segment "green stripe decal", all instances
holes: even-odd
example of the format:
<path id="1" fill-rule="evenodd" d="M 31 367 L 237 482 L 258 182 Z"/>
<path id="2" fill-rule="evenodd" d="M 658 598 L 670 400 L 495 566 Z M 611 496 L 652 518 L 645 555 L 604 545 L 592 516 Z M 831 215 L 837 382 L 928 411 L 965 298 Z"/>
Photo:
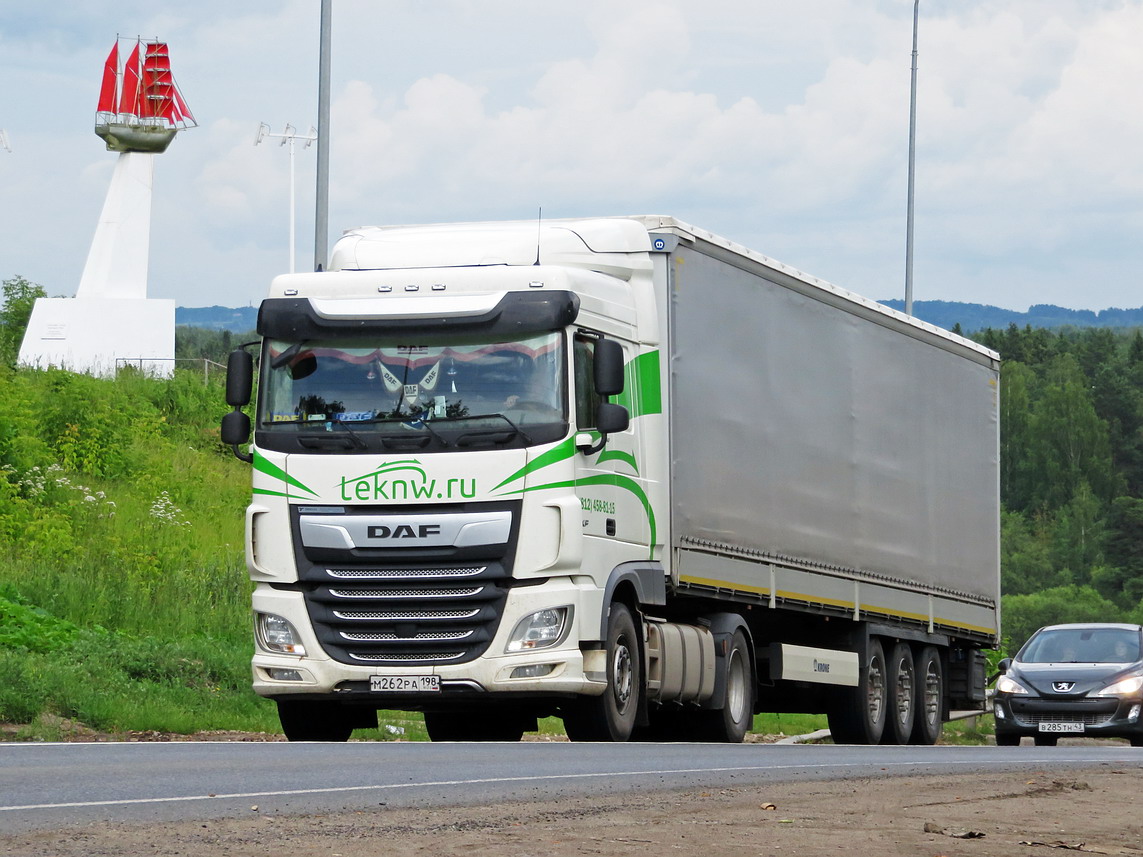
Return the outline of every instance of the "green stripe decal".
<path id="1" fill-rule="evenodd" d="M 576 453 L 575 441 L 573 436 L 534 459 L 493 488 L 493 492 L 512 482 L 523 478 L 529 474 L 551 465 L 570 458 Z"/>
<path id="2" fill-rule="evenodd" d="M 640 485 L 634 480 L 626 476 L 614 474 L 604 474 L 576 480 L 532 486 L 522 489 L 526 492 L 563 488 L 577 488 L 581 486 L 604 485 L 610 485 L 628 491 L 634 495 L 642 505 L 648 518 L 650 534 L 650 558 L 653 558 L 656 542 L 657 530 L 654 512 L 650 501 Z"/>
<path id="3" fill-rule="evenodd" d="M 289 485 L 317 497 L 317 493 L 289 475 L 282 469 L 256 451 L 254 452 L 253 468 L 271 477 L 285 482 Z M 255 491 L 255 493 L 273 493 L 264 491 Z"/>
<path id="4" fill-rule="evenodd" d="M 646 415 L 662 413 L 662 399 L 660 353 L 657 349 L 640 354 L 625 366 L 625 390 L 613 398 L 614 402 L 627 408 L 631 419 Z"/>

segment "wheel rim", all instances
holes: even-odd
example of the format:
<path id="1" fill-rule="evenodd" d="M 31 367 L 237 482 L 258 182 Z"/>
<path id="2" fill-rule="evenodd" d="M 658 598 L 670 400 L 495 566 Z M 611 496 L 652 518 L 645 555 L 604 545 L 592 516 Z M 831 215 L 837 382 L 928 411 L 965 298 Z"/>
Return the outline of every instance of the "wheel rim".
<path id="1" fill-rule="evenodd" d="M 739 650 L 735 648 L 730 653 L 730 660 L 727 671 L 727 709 L 733 721 L 737 723 L 742 717 L 745 711 L 746 703 L 746 682 L 744 661 Z"/>
<path id="2" fill-rule="evenodd" d="M 884 664 L 880 657 L 875 657 L 870 660 L 868 671 L 868 697 L 867 701 L 869 718 L 871 723 L 879 723 L 882 717 L 886 694 Z"/>
<path id="3" fill-rule="evenodd" d="M 930 659 L 927 665 L 924 680 L 924 695 L 923 699 L 924 709 L 923 713 L 926 723 L 934 725 L 939 719 L 941 688 L 940 674 L 936 663 Z"/>
<path id="4" fill-rule="evenodd" d="M 906 660 L 902 658 L 897 661 L 896 678 L 896 696 L 895 703 L 897 720 L 902 726 L 908 723 L 912 708 L 913 686 L 913 676 Z"/>
<path id="5" fill-rule="evenodd" d="M 618 710 L 623 713 L 632 699 L 633 674 L 630 650 L 624 638 L 621 638 L 617 641 L 613 657 L 613 688 Z"/>

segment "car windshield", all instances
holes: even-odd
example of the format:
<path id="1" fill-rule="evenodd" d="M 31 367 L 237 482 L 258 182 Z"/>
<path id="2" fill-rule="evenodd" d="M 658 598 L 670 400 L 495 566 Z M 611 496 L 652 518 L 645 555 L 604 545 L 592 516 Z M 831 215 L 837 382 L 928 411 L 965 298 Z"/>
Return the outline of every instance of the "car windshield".
<path id="1" fill-rule="evenodd" d="M 1131 663 L 1140 660 L 1140 637 L 1137 631 L 1126 628 L 1055 628 L 1040 630 L 1027 644 L 1018 658 L 1025 663 Z"/>
<path id="2" fill-rule="evenodd" d="M 491 433 L 517 432 L 526 442 L 545 438 L 567 421 L 562 332 L 549 332 L 518 340 L 493 342 L 465 340 L 455 337 L 450 340 L 393 342 L 346 340 L 292 342 L 273 340 L 266 343 L 257 428 L 273 436 L 334 432 L 368 440 L 369 433 L 411 432 L 450 445 L 442 432 Z"/>

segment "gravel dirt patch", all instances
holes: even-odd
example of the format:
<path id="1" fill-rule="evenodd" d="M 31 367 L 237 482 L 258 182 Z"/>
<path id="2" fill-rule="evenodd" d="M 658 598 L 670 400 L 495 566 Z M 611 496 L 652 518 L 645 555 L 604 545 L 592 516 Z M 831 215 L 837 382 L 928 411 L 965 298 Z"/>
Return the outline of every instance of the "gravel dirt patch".
<path id="1" fill-rule="evenodd" d="M 314 815 L 261 814 L 253 808 L 245 818 L 159 825 L 105 824 L 0 838 L 0 853 L 14 857 L 180 855 L 242 857 L 246 855 L 323 855 L 327 857 L 484 857 L 577 857 L 581 855 L 677 855 L 681 857 L 718 857 L 722 855 L 908 857 L 1059 857 L 1071 852 L 1143 857 L 1143 816 L 1139 797 L 1143 763 L 1058 772 L 993 773 L 844 780 L 602 798 L 600 806 L 566 800 L 436 809 L 385 809 Z"/>

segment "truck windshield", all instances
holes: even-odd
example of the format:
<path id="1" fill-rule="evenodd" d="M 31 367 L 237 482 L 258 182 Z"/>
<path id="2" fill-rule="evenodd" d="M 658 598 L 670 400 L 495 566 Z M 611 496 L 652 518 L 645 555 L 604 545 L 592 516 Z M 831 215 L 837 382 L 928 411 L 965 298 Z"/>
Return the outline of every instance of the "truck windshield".
<path id="1" fill-rule="evenodd" d="M 260 443 L 284 451 L 380 451 L 411 446 L 452 450 L 482 445 L 525 445 L 555 440 L 567 433 L 567 415 L 563 333 L 549 332 L 514 341 L 486 342 L 468 340 L 382 343 L 345 339 L 297 342 L 270 340 L 265 343 L 257 425 Z"/>

